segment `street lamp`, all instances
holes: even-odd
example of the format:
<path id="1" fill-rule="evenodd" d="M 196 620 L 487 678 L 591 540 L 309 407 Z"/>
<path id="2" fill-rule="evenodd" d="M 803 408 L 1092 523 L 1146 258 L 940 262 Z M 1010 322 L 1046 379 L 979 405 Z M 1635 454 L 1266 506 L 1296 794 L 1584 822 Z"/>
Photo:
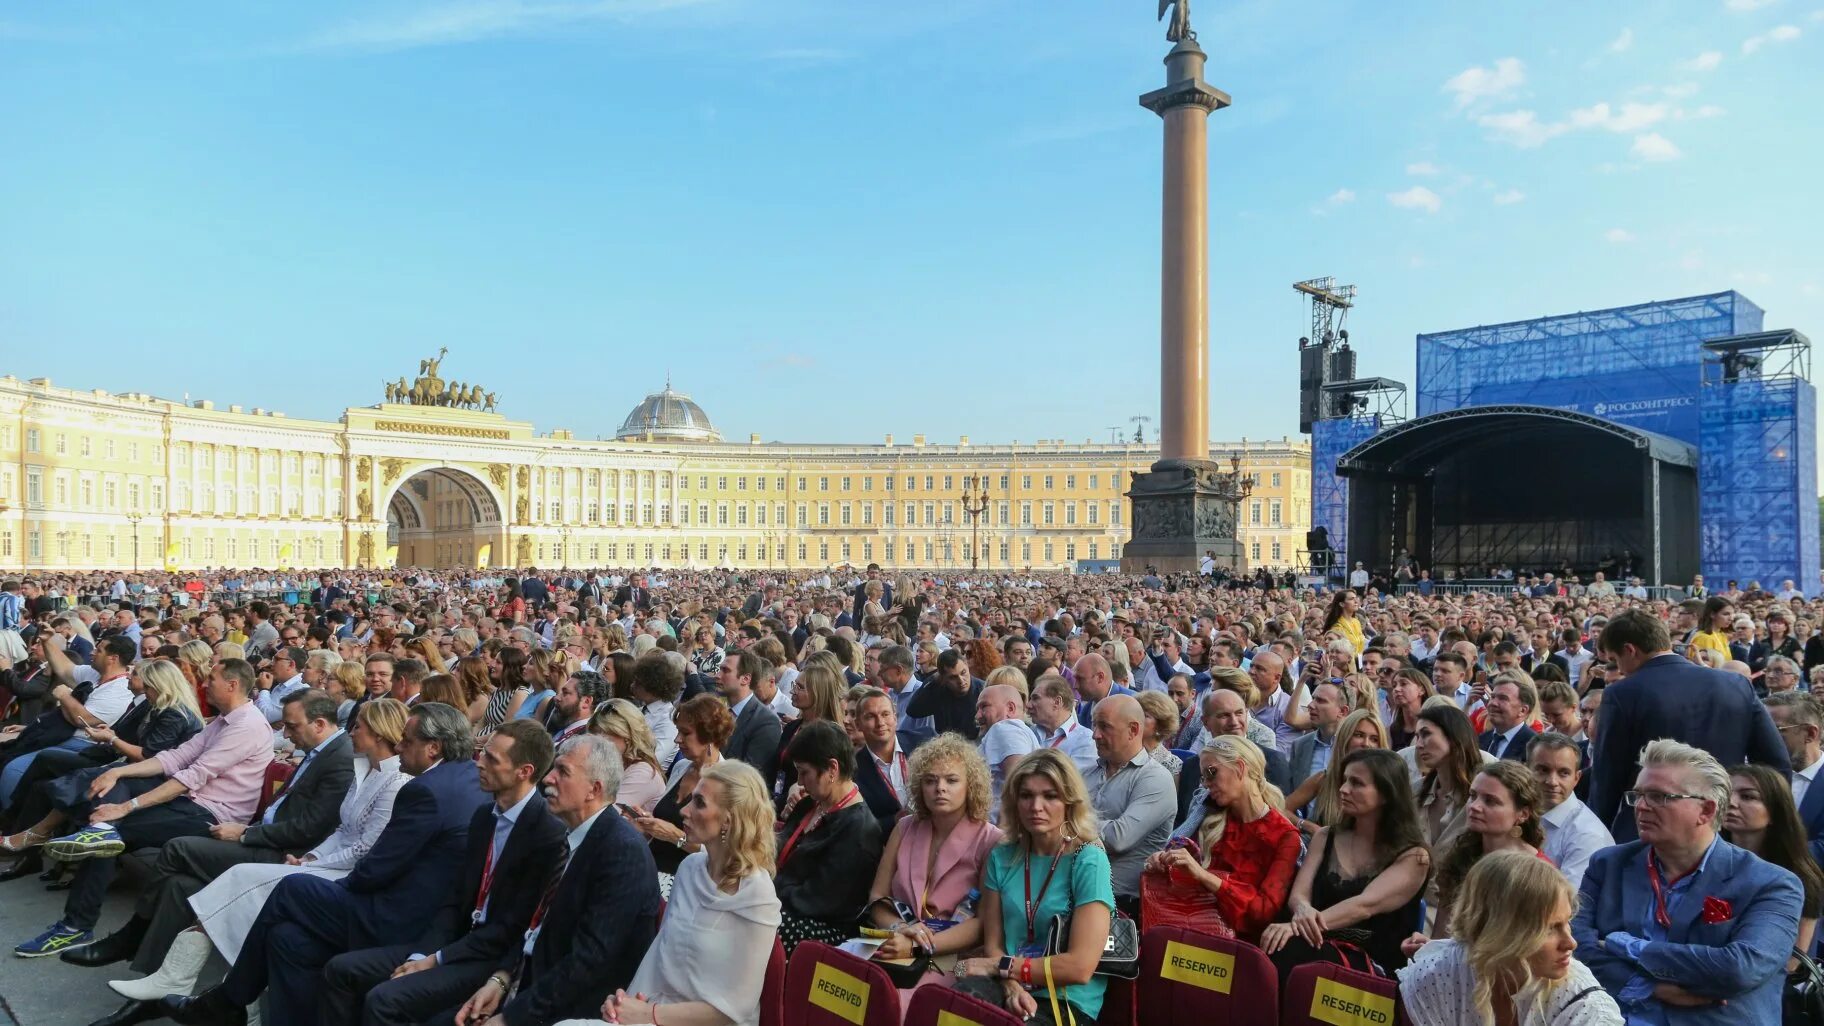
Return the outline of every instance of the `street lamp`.
<path id="1" fill-rule="evenodd" d="M 137 526 L 144 518 L 142 513 L 132 512 L 126 515 L 132 530 L 133 566 L 134 573 L 138 573 L 139 553 L 139 537 Z"/>
<path id="2" fill-rule="evenodd" d="M 986 515 L 990 504 L 990 498 L 986 490 L 986 476 L 970 475 L 964 479 L 965 493 L 962 505 L 963 511 L 970 521 L 971 529 L 971 542 L 970 559 L 972 572 L 979 570 L 979 530 L 982 518 Z M 970 494 L 978 487 L 978 480 L 980 487 L 979 496 Z"/>

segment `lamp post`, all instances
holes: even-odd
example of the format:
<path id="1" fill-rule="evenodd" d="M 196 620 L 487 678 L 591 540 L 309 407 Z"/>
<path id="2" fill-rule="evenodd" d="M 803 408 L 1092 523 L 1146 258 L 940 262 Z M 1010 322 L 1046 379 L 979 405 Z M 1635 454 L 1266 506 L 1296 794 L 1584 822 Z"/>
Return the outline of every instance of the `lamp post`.
<path id="1" fill-rule="evenodd" d="M 139 542 L 138 525 L 143 519 L 143 514 L 138 512 L 130 512 L 126 516 L 132 530 L 133 570 L 137 574 L 139 567 Z"/>
<path id="2" fill-rule="evenodd" d="M 971 529 L 971 544 L 970 559 L 972 572 L 979 570 L 979 531 L 981 520 L 987 512 L 990 504 L 990 498 L 986 490 L 986 476 L 971 475 L 965 478 L 965 495 L 963 501 L 963 511 L 970 521 Z M 979 494 L 970 494 L 978 488 L 978 480 L 980 489 Z"/>

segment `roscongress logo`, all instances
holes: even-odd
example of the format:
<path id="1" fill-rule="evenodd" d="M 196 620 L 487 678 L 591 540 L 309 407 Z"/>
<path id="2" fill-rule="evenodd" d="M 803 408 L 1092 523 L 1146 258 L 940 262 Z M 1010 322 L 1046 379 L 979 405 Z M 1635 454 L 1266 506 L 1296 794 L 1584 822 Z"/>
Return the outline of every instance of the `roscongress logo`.
<path id="1" fill-rule="evenodd" d="M 1694 405 L 1694 398 L 1689 396 L 1668 397 L 1618 402 L 1599 402 L 1593 405 L 1593 413 L 1597 416 L 1616 416 L 1635 413 L 1661 413 L 1674 409 Z"/>

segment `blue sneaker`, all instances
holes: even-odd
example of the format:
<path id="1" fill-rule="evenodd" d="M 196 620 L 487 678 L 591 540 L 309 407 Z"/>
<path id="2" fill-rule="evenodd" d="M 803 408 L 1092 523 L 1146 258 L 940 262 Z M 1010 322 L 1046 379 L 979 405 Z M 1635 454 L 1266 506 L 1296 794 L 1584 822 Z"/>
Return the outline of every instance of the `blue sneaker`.
<path id="1" fill-rule="evenodd" d="M 15 947 L 14 952 L 18 957 L 31 958 L 51 956 L 74 947 L 90 943 L 93 939 L 93 932 L 86 930 L 81 930 L 59 921 L 38 936 Z"/>
<path id="2" fill-rule="evenodd" d="M 110 824 L 82 828 L 71 834 L 51 840 L 45 844 L 45 856 L 52 860 L 69 863 L 95 858 L 107 858 L 122 855 L 126 847 L 118 831 Z"/>

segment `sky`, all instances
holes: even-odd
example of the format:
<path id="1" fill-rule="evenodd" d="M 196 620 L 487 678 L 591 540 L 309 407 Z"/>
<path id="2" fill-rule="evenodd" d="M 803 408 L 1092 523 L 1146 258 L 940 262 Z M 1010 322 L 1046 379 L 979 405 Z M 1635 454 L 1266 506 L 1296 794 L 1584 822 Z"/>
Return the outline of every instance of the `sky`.
<path id="1" fill-rule="evenodd" d="M 1162 84 L 1166 43 L 1151 0 L 917 0 L 383 0 L 300 4 L 72 2 L 0 5 L 0 371 L 71 386 L 203 398 L 331 421 L 447 346 L 443 377 L 486 385 L 509 417 L 610 438 L 628 409 L 668 378 L 703 405 L 725 437 L 811 442 L 1098 439 L 1157 412 L 1160 123 L 1135 98 Z M 1211 435 L 1222 440 L 1296 433 L 1297 337 L 1309 329 L 1294 281 L 1331 274 L 1361 290 L 1349 323 L 1363 374 L 1413 380 L 1414 334 L 1736 288 L 1767 310 L 1767 324 L 1824 336 L 1824 219 L 1815 184 L 1824 156 L 1824 0 L 1491 4 L 1190 0 L 1211 83 L 1235 99 L 1210 119 Z"/>

